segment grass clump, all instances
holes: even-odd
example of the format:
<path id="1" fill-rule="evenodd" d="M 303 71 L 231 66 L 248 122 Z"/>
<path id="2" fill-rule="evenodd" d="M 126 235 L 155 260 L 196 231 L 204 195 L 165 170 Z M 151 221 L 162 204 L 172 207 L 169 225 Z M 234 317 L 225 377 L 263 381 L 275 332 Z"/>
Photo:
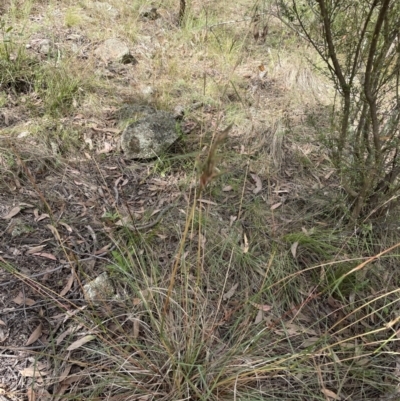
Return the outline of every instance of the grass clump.
<path id="1" fill-rule="evenodd" d="M 38 66 L 38 62 L 33 58 L 29 57 L 24 47 L 16 42 L 15 37 L 19 34 L 14 34 L 14 27 L 7 25 L 4 20 L 0 20 L 0 34 L 2 35 L 2 39 L 0 43 L 0 67 L 2 72 L 0 76 L 0 87 L 2 91 L 10 91 L 15 94 L 25 94 L 31 91 L 34 87 L 35 75 L 35 71 Z"/>
<path id="2" fill-rule="evenodd" d="M 83 21 L 81 16 L 81 12 L 82 11 L 77 8 L 73 7 L 67 9 L 65 13 L 64 20 L 65 25 L 69 28 L 79 26 Z"/>
<path id="3" fill-rule="evenodd" d="M 73 109 L 78 107 L 79 103 L 79 98 L 82 96 L 84 84 L 79 76 L 73 74 L 73 72 L 66 66 L 60 65 L 62 66 L 46 66 L 39 71 L 35 86 L 37 92 L 43 101 L 43 109 L 46 114 L 55 117 L 68 114 Z"/>

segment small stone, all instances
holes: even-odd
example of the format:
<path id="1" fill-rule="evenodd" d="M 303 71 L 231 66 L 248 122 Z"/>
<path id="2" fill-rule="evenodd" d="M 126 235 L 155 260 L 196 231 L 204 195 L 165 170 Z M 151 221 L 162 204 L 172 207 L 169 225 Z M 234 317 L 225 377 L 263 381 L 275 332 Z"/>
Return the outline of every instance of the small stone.
<path id="1" fill-rule="evenodd" d="M 174 118 L 178 120 L 182 120 L 184 116 L 185 112 L 185 108 L 181 105 L 177 105 L 174 109 Z"/>
<path id="2" fill-rule="evenodd" d="M 136 61 L 134 57 L 130 53 L 128 46 L 120 40 L 115 38 L 111 38 L 102 43 L 95 51 L 95 55 L 107 63 L 113 61 L 124 63 L 124 64 L 129 63 L 135 63 Z"/>
<path id="3" fill-rule="evenodd" d="M 42 39 L 39 43 L 39 49 L 40 53 L 45 54 L 43 55 L 47 55 L 50 53 L 51 47 L 51 41 L 48 39 Z"/>
<path id="4" fill-rule="evenodd" d="M 145 86 L 141 91 L 144 96 L 146 97 L 150 97 L 154 95 L 155 91 L 153 87 L 149 86 Z"/>

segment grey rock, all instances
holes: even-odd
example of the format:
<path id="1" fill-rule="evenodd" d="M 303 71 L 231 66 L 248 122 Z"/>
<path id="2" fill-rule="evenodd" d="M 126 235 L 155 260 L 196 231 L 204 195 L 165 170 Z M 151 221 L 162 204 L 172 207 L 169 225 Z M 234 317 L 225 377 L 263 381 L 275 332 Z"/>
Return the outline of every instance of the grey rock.
<path id="1" fill-rule="evenodd" d="M 124 63 L 124 64 L 129 63 L 136 63 L 135 59 L 130 53 L 128 46 L 120 40 L 115 38 L 110 38 L 112 39 L 108 39 L 99 46 L 97 48 L 94 53 L 98 57 L 105 63 L 112 62 L 114 61 Z"/>
<path id="2" fill-rule="evenodd" d="M 122 133 L 121 142 L 121 148 L 126 159 L 151 159 L 162 154 L 180 137 L 177 128 L 177 122 L 172 114 L 164 111 L 156 111 L 143 105 L 141 110 L 139 107 L 135 115 L 138 117 L 134 122 L 129 123 Z"/>
<path id="3" fill-rule="evenodd" d="M 47 55 L 50 53 L 51 47 L 52 45 L 50 40 L 48 39 L 44 39 L 40 41 L 39 46 L 39 51 L 43 54 Z"/>

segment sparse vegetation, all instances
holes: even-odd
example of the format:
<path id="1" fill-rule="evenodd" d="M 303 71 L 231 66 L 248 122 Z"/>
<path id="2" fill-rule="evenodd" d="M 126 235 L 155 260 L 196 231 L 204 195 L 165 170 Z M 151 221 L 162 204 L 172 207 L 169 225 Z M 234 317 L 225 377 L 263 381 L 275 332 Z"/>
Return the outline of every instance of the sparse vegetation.
<path id="1" fill-rule="evenodd" d="M 0 355 L 0 396 L 24 400 L 193 400 L 200 401 L 263 400 L 397 400 L 399 387 L 398 318 L 399 277 L 398 268 L 400 238 L 397 220 L 397 61 L 395 26 L 399 6 L 395 1 L 340 2 L 310 1 L 253 1 L 233 2 L 114 0 L 103 2 L 25 2 L 20 14 L 18 0 L 0 4 L 3 14 L 0 27 L 0 279 L 1 294 Z M 122 129 L 141 115 L 131 115 L 131 104 L 168 110 L 179 114 L 181 139 L 166 153 L 149 160 L 124 160 L 117 146 Z M 97 55 L 98 46 L 108 38 L 118 38 L 129 47 L 132 57 L 125 63 Z M 98 278 L 107 278 L 94 297 L 89 297 Z M 382 129 L 375 130 L 372 123 L 376 116 Z M 357 31 L 366 17 L 365 31 Z M 330 28 L 332 44 L 325 34 Z M 379 38 L 374 46 L 374 28 Z"/>
<path id="2" fill-rule="evenodd" d="M 364 3 L 340 1 L 328 2 L 324 0 L 299 2 L 282 0 L 280 4 L 286 23 L 296 31 L 300 32 L 314 48 L 324 63 L 338 93 L 337 103 L 332 110 L 332 123 L 327 135 L 333 162 L 340 172 L 343 186 L 351 199 L 351 218 L 356 219 L 377 214 L 383 214 L 397 203 L 397 195 L 399 188 L 398 142 L 399 102 L 398 94 L 400 62 L 398 26 L 400 22 L 400 11 L 398 2 L 389 0 Z"/>

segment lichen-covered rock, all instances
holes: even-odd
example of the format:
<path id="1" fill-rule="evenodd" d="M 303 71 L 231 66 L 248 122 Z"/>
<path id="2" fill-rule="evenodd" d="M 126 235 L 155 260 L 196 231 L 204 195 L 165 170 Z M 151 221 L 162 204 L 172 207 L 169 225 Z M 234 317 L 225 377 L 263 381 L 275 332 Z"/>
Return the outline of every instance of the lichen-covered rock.
<path id="1" fill-rule="evenodd" d="M 154 158 L 163 154 L 179 137 L 176 120 L 172 114 L 164 111 L 156 111 L 149 108 L 142 111 L 139 118 L 136 121 L 129 123 L 122 133 L 121 142 L 121 148 L 126 159 L 149 159 Z"/>
<path id="2" fill-rule="evenodd" d="M 129 49 L 127 45 L 120 40 L 115 38 L 110 38 L 112 39 L 108 39 L 99 46 L 97 48 L 94 53 L 98 57 L 104 62 L 120 62 L 124 64 L 130 63 L 135 64 L 137 61 L 131 54 Z"/>
<path id="3" fill-rule="evenodd" d="M 91 301 L 110 299 L 114 297 L 114 288 L 106 272 L 100 274 L 97 278 L 84 285 L 83 288 L 84 295 L 86 300 Z"/>

